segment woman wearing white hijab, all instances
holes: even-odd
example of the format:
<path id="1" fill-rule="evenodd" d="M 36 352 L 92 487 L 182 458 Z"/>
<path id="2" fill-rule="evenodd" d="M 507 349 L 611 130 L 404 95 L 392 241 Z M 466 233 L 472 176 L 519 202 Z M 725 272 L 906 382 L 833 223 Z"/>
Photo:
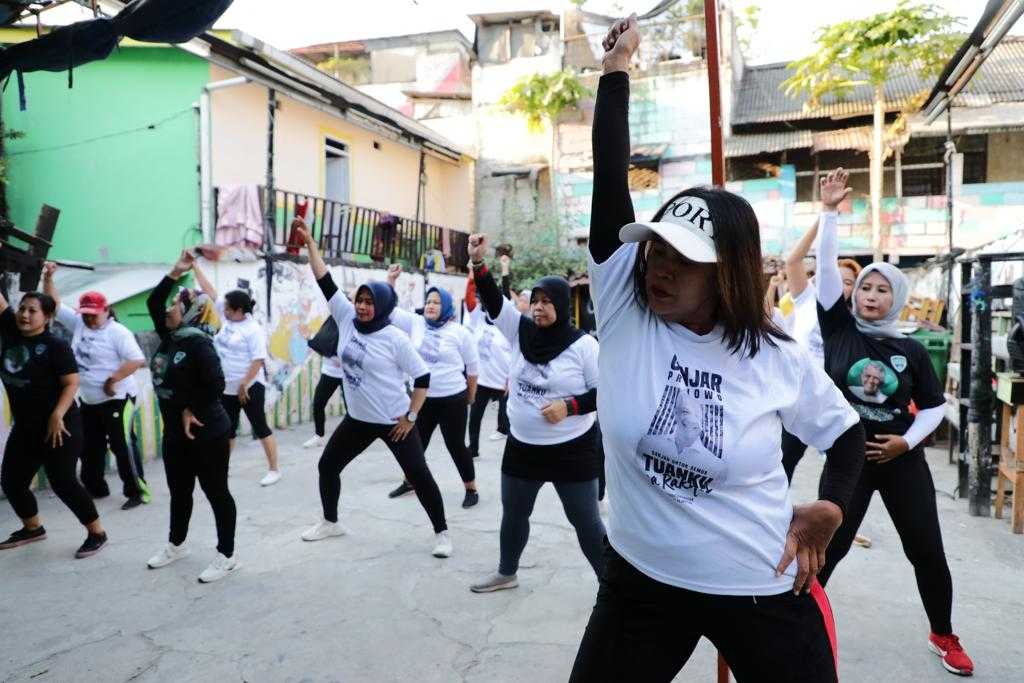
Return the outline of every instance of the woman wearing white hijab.
<path id="1" fill-rule="evenodd" d="M 957 675 L 971 675 L 974 666 L 951 629 L 952 582 L 943 547 L 932 478 L 921 443 L 941 424 L 945 403 L 941 386 L 923 345 L 899 332 L 897 321 L 910 295 L 906 277 L 897 267 L 880 261 L 861 270 L 854 287 L 852 308 L 842 298 L 843 285 L 838 265 L 837 204 L 826 205 L 820 220 L 818 311 L 828 373 L 860 416 L 866 433 L 866 462 L 842 523 L 828 547 L 825 564 L 817 577 L 824 586 L 840 560 L 846 555 L 875 491 L 879 492 L 902 541 L 905 553 L 914 567 L 919 590 L 931 627 L 928 647 L 942 658 L 944 668 Z M 822 196 L 846 197 L 851 190 L 843 192 L 849 173 L 839 168 L 822 181 Z M 910 412 L 911 401 L 918 407 L 916 416 Z"/>

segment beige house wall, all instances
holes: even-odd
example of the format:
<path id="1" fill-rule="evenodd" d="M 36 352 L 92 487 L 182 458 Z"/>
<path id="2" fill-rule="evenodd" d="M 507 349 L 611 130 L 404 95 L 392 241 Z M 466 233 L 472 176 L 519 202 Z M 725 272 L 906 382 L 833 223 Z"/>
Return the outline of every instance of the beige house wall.
<path id="1" fill-rule="evenodd" d="M 1020 181 L 1024 176 L 1022 169 L 1022 160 L 1024 160 L 1024 133 L 1017 132 L 989 133 L 987 152 L 987 168 L 986 181 L 990 183 L 999 182 Z"/>
<path id="2" fill-rule="evenodd" d="M 416 149 L 374 134 L 343 119 L 293 99 L 279 92 L 275 134 L 275 186 L 280 189 L 318 196 L 325 194 L 325 142 L 329 138 L 345 143 L 350 152 L 350 202 L 356 205 L 387 211 L 399 216 L 415 217 L 420 152 Z M 267 137 L 267 88 L 258 84 L 249 84 L 216 91 L 212 95 L 212 157 L 214 185 L 265 184 Z M 424 219 L 433 223 L 465 231 L 473 230 L 473 159 L 464 156 L 458 164 L 429 155 L 426 159 L 427 187 Z M 234 77 L 236 73 L 211 64 L 211 82 Z"/>

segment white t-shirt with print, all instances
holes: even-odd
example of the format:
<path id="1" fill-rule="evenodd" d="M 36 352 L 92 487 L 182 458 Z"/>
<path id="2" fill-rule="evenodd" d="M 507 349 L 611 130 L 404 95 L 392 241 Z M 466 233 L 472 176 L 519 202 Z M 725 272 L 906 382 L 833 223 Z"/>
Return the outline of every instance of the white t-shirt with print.
<path id="1" fill-rule="evenodd" d="M 816 359 L 820 365 L 824 368 L 824 346 L 818 320 L 816 288 L 812 282 L 808 282 L 804 290 L 797 296 L 792 298 L 794 306 L 789 327 L 789 331 L 792 337 Z"/>
<path id="2" fill-rule="evenodd" d="M 526 361 L 519 347 L 519 326 L 522 315 L 511 302 L 503 299 L 503 308 L 494 323 L 512 346 L 509 374 L 509 397 L 507 409 L 511 433 L 519 441 L 530 444 L 545 445 L 563 443 L 582 436 L 593 426 L 596 418 L 594 413 L 582 415 L 570 415 L 557 424 L 550 424 L 540 411 L 552 401 L 566 399 L 583 394 L 598 386 L 598 342 L 589 335 L 584 335 L 549 363 L 538 365 Z"/>
<path id="3" fill-rule="evenodd" d="M 406 379 L 421 377 L 430 371 L 413 346 L 409 336 L 394 325 L 389 325 L 372 334 L 363 335 L 354 326 L 355 307 L 339 289 L 330 300 L 328 306 L 339 330 L 338 356 L 341 360 L 343 371 L 342 379 L 349 413 L 354 419 L 375 424 L 394 424 L 409 411 L 410 398 L 406 390 Z"/>
<path id="4" fill-rule="evenodd" d="M 603 264 L 590 263 L 589 268 L 601 342 L 598 405 L 606 455 L 607 486 L 611 503 L 607 537 L 615 550 L 647 576 L 667 584 L 709 594 L 736 595 L 774 595 L 791 589 L 797 568 L 795 561 L 783 576 L 775 578 L 774 569 L 782 556 L 792 512 L 788 483 L 781 462 L 781 428 L 823 452 L 859 419 L 819 364 L 800 346 L 791 342 L 763 346 L 754 359 L 729 352 L 719 328 L 701 337 L 681 325 L 664 322 L 640 307 L 633 295 L 633 269 L 638 245 L 624 244 Z"/>
<path id="5" fill-rule="evenodd" d="M 101 328 L 96 330 L 89 328 L 74 310 L 62 304 L 57 313 L 58 321 L 72 332 L 72 346 L 79 369 L 79 395 L 84 403 L 93 405 L 116 399 L 125 399 L 128 395 L 137 396 L 138 390 L 134 374 L 114 385 L 115 396 L 109 396 L 103 391 L 104 382 L 127 361 L 144 361 L 145 357 L 133 333 L 120 323 L 111 319 Z"/>
<path id="6" fill-rule="evenodd" d="M 268 356 L 267 352 L 266 337 L 262 327 L 250 313 L 241 321 L 231 321 L 226 316 L 223 301 L 218 301 L 216 305 L 218 315 L 221 321 L 221 328 L 214 338 L 214 345 L 220 358 L 225 381 L 224 395 L 234 395 L 238 393 L 241 382 L 247 374 L 252 363 L 256 360 L 266 360 Z M 266 383 L 265 369 L 261 368 L 255 378 L 256 383 Z"/>
<path id="7" fill-rule="evenodd" d="M 391 318 L 393 323 L 409 335 L 414 346 L 427 365 L 431 376 L 427 397 L 432 398 L 441 398 L 453 396 L 467 390 L 467 376 L 479 376 L 479 360 L 476 341 L 472 333 L 461 324 L 451 321 L 439 328 L 431 328 L 423 316 L 396 308 Z"/>
<path id="8" fill-rule="evenodd" d="M 479 385 L 487 388 L 503 391 L 508 388 L 511 349 L 508 341 L 495 325 L 486 323 L 485 316 L 481 305 L 477 305 L 475 309 L 469 313 L 467 319 L 469 328 L 476 338 L 480 363 Z"/>
<path id="9" fill-rule="evenodd" d="M 343 379 L 344 373 L 340 357 L 336 355 L 329 357 L 323 357 L 321 364 L 321 372 L 322 374 L 335 379 Z"/>

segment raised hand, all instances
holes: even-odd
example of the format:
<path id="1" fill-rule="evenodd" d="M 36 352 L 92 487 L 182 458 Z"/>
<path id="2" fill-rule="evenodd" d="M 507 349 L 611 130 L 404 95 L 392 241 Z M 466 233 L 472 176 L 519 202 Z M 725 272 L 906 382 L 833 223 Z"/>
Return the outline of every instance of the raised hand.
<path id="1" fill-rule="evenodd" d="M 191 270 L 195 263 L 195 256 L 189 248 L 182 251 L 180 256 L 172 268 L 172 277 L 179 277 L 190 270 Z"/>
<path id="2" fill-rule="evenodd" d="M 612 26 L 602 43 L 605 53 L 602 59 L 604 73 L 610 73 L 616 71 L 628 71 L 631 59 L 639 47 L 641 41 L 636 14 L 634 14 L 626 19 L 618 21 Z"/>
<path id="3" fill-rule="evenodd" d="M 849 176 L 849 172 L 840 167 L 828 173 L 827 176 L 820 180 L 820 195 L 822 203 L 825 209 L 831 211 L 836 210 L 839 204 L 847 198 L 853 189 L 847 186 Z"/>
<path id="4" fill-rule="evenodd" d="M 387 270 L 387 282 L 393 287 L 404 270 L 400 263 L 392 263 Z"/>
<path id="5" fill-rule="evenodd" d="M 305 244 L 309 245 L 312 241 L 312 236 L 304 221 L 300 218 L 296 217 L 292 223 L 292 229 L 297 238 L 301 240 Z"/>
<path id="6" fill-rule="evenodd" d="M 58 268 L 57 264 L 53 262 L 49 261 L 45 261 L 43 265 L 42 272 L 44 279 L 51 279 Z"/>
<path id="7" fill-rule="evenodd" d="M 483 233 L 475 233 L 469 237 L 469 242 L 468 253 L 471 261 L 475 263 L 480 263 L 484 261 L 488 246 L 487 236 Z"/>

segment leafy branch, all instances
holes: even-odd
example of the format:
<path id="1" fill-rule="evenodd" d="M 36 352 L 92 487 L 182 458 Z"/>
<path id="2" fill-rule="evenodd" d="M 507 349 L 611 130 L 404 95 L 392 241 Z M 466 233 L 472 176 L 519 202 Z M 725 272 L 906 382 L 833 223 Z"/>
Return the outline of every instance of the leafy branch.
<path id="1" fill-rule="evenodd" d="M 499 103 L 509 111 L 525 115 L 530 130 L 535 132 L 541 129 L 545 121 L 549 123 L 555 122 L 563 111 L 577 108 L 581 100 L 591 95 L 591 91 L 584 85 L 573 71 L 567 69 L 549 74 L 533 74 L 522 78 L 503 95 Z"/>

